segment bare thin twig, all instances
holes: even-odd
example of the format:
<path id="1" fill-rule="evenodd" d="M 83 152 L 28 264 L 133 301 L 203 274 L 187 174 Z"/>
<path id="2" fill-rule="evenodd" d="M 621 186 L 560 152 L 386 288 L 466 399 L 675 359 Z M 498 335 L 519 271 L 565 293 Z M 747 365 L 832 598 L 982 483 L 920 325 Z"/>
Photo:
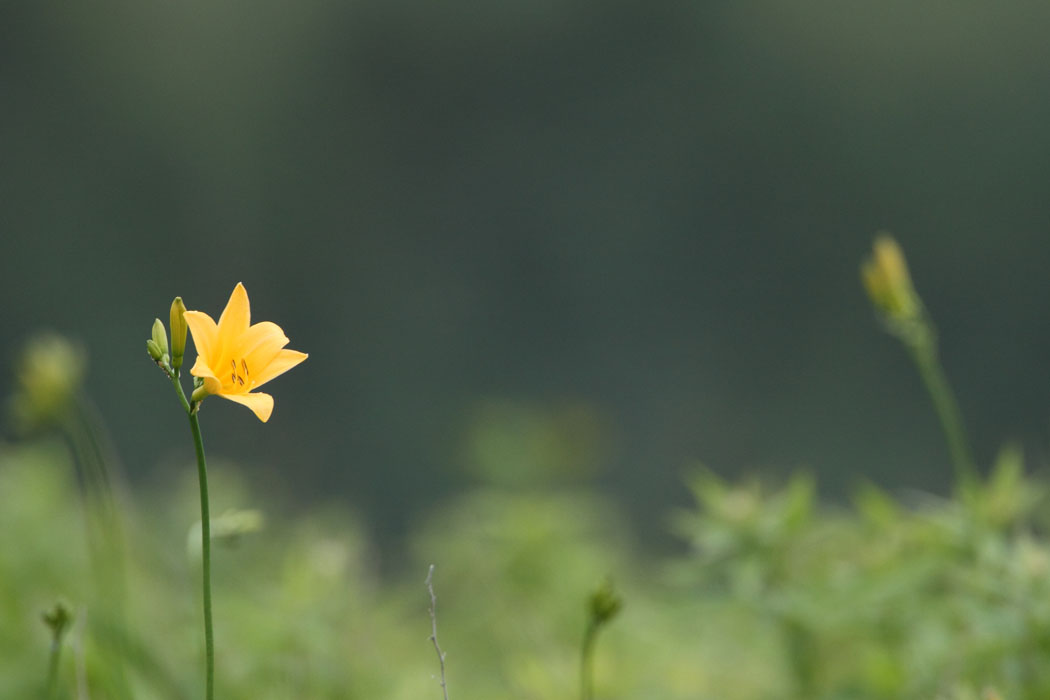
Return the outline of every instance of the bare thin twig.
<path id="1" fill-rule="evenodd" d="M 440 670 L 440 684 L 442 688 L 444 696 L 444 700 L 449 700 L 449 697 L 446 684 L 445 669 L 445 654 L 440 647 L 437 638 L 436 607 L 436 596 L 434 591 L 432 579 L 435 567 L 431 563 L 425 582 L 431 601 L 429 612 L 432 624 L 432 632 L 429 638 L 433 644 L 439 660 Z"/>

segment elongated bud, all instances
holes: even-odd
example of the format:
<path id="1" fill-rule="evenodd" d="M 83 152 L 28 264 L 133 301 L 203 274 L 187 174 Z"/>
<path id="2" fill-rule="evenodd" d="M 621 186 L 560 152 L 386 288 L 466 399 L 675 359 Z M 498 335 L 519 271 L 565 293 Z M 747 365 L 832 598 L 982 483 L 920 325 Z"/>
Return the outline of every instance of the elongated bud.
<path id="1" fill-rule="evenodd" d="M 162 355 L 168 353 L 168 346 L 166 329 L 160 319 L 155 319 L 152 329 L 152 340 L 160 350 Z"/>
<path id="2" fill-rule="evenodd" d="M 183 315 L 187 308 L 180 297 L 176 297 L 172 303 L 170 311 L 171 345 L 171 363 L 173 368 L 177 370 L 181 367 L 184 355 L 188 328 Z"/>
<path id="3" fill-rule="evenodd" d="M 877 309 L 887 317 L 896 321 L 909 321 L 918 319 L 921 313 L 922 305 L 913 287 L 903 253 L 894 239 L 887 234 L 879 234 L 874 243 L 872 256 L 864 262 L 861 268 L 861 277 L 869 297 Z"/>

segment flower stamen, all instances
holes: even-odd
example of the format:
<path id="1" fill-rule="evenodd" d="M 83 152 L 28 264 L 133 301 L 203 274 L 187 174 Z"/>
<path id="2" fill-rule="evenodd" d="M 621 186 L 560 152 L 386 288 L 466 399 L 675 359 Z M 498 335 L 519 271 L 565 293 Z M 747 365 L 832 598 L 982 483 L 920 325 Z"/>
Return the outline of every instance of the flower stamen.
<path id="1" fill-rule="evenodd" d="M 249 376 L 246 362 L 243 358 L 241 361 L 241 367 L 244 373 L 244 377 L 238 374 L 238 366 L 236 360 L 231 359 L 231 366 L 232 370 L 231 375 L 231 384 L 237 384 L 241 386 L 245 386 L 245 377 Z"/>

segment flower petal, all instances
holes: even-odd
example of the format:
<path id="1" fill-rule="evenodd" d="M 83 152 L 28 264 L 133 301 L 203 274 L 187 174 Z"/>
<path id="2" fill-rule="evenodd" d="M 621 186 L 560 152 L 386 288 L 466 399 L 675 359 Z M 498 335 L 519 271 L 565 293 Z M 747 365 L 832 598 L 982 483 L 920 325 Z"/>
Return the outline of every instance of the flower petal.
<path id="1" fill-rule="evenodd" d="M 228 353 L 240 343 L 240 338 L 248 331 L 250 323 L 250 306 L 248 296 L 243 284 L 239 282 L 234 289 L 218 322 L 220 353 Z"/>
<path id="2" fill-rule="evenodd" d="M 262 322 L 251 326 L 240 341 L 238 351 L 249 367 L 259 371 L 268 364 L 289 341 L 280 327 L 271 322 Z"/>
<path id="3" fill-rule="evenodd" d="M 222 385 L 212 369 L 206 362 L 202 356 L 199 356 L 190 371 L 191 375 L 202 378 L 205 390 L 210 394 L 219 394 L 222 390 Z"/>
<path id="4" fill-rule="evenodd" d="M 273 410 L 274 405 L 274 401 L 272 396 L 268 394 L 259 392 L 251 392 L 253 393 L 233 394 L 218 394 L 222 397 L 229 400 L 246 406 L 253 411 L 260 421 L 267 422 Z"/>
<path id="5" fill-rule="evenodd" d="M 258 386 L 289 370 L 305 360 L 309 356 L 305 353 L 288 349 L 283 349 L 265 366 L 257 370 L 253 378 L 255 386 Z"/>
<path id="6" fill-rule="evenodd" d="M 185 311 L 183 316 L 191 333 L 198 356 L 198 364 L 203 359 L 207 362 L 214 361 L 215 353 L 218 349 L 218 329 L 216 323 L 208 314 L 198 311 Z"/>

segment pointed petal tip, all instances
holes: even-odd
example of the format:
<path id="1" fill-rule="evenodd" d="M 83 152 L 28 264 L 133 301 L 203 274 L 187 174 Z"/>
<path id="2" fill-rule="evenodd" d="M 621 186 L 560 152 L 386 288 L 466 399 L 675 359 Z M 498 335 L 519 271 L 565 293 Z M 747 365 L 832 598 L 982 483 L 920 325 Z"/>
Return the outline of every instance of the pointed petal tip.
<path id="1" fill-rule="evenodd" d="M 257 387 L 286 372 L 302 362 L 307 358 L 307 355 L 298 351 L 287 349 L 282 349 L 273 359 L 254 376 Z"/>
<path id="2" fill-rule="evenodd" d="M 238 337 L 246 332 L 250 326 L 250 300 L 242 283 L 238 283 L 231 294 L 218 322 L 219 335 L 224 346 L 233 347 Z"/>
<path id="3" fill-rule="evenodd" d="M 239 403 L 247 407 L 255 413 L 256 417 L 264 423 L 268 421 L 272 413 L 274 406 L 274 401 L 271 395 L 261 392 L 252 392 L 243 394 L 219 394 L 220 396 L 234 402 Z"/>

